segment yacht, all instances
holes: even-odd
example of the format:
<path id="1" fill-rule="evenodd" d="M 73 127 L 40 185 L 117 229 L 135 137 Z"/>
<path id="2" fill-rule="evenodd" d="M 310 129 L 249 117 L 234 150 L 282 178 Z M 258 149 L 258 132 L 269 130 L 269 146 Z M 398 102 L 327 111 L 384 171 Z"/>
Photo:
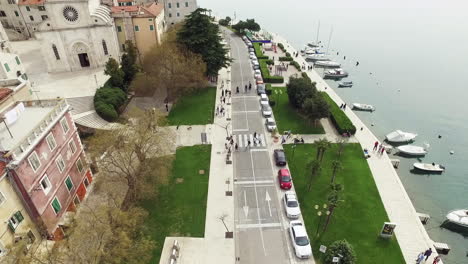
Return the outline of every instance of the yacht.
<path id="1" fill-rule="evenodd" d="M 417 134 L 408 132 L 404 132 L 400 130 L 396 130 L 386 135 L 386 140 L 389 142 L 400 143 L 404 143 L 413 141 L 417 136 Z"/>
<path id="2" fill-rule="evenodd" d="M 314 64 L 314 66 L 324 67 L 331 68 L 338 68 L 342 65 L 340 63 L 332 61 L 316 61 Z"/>
<path id="3" fill-rule="evenodd" d="M 326 71 L 324 74 L 324 78 L 333 79 L 340 79 L 348 76 L 348 73 L 343 70 L 344 69 L 338 68 L 340 69 L 335 69 Z"/>

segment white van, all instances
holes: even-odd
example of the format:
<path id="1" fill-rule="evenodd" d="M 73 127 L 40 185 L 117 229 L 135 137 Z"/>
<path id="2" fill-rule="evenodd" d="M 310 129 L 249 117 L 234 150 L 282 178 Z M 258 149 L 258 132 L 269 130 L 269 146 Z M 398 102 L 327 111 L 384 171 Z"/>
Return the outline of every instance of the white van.
<path id="1" fill-rule="evenodd" d="M 260 93 L 260 103 L 264 102 L 268 102 L 269 100 L 268 101 L 268 96 L 266 94 L 262 93 L 261 95 Z"/>

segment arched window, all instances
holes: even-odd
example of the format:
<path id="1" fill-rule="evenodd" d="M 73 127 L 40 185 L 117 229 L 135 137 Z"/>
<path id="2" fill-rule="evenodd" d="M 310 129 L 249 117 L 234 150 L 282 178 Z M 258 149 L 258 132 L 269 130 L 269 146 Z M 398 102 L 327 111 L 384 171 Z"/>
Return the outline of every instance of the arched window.
<path id="1" fill-rule="evenodd" d="M 55 44 L 53 44 L 52 47 L 54 54 L 56 58 L 56 60 L 60 60 L 60 58 L 57 48 Z"/>
<path id="2" fill-rule="evenodd" d="M 104 55 L 108 55 L 108 51 L 106 42 L 104 41 L 106 40 L 102 40 L 102 44 L 104 53 Z"/>

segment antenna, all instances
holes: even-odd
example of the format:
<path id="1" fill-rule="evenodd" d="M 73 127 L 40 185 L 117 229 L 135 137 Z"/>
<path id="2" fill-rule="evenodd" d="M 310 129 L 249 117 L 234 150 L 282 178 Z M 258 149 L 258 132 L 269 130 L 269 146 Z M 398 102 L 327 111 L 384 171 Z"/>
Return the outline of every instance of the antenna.
<path id="1" fill-rule="evenodd" d="M 333 27 L 332 25 L 331 29 L 328 42 L 327 47 L 326 53 L 328 54 L 331 41 L 333 31 Z"/>
<path id="2" fill-rule="evenodd" d="M 320 27 L 320 19 L 318 22 L 318 26 L 317 31 L 316 40 L 315 44 L 319 45 L 318 44 L 319 35 Z"/>

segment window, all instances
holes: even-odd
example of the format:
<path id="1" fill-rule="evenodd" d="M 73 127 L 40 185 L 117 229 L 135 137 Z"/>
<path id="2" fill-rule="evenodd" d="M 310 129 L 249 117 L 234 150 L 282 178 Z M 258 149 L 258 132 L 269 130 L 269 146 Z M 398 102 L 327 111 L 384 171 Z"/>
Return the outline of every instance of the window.
<path id="1" fill-rule="evenodd" d="M 38 9 L 40 11 L 45 11 L 45 9 L 46 11 L 45 6 L 39 6 Z"/>
<path id="2" fill-rule="evenodd" d="M 179 11 L 178 13 L 177 11 L 177 17 L 181 16 L 180 15 Z"/>
<path id="3" fill-rule="evenodd" d="M 51 204 L 52 207 L 55 213 L 57 214 L 59 213 L 61 209 L 61 205 L 57 197 L 55 197 Z"/>
<path id="4" fill-rule="evenodd" d="M 2 192 L 0 192 L 0 205 L 4 203 L 6 200 L 6 199 Z"/>
<path id="5" fill-rule="evenodd" d="M 34 234 L 30 229 L 27 234 L 28 239 L 28 243 L 30 244 L 34 243 L 34 242 L 36 238 Z"/>
<path id="6" fill-rule="evenodd" d="M 56 160 L 56 164 L 60 172 L 63 172 L 65 168 L 65 163 L 61 155 L 59 155 Z"/>
<path id="7" fill-rule="evenodd" d="M 154 30 L 154 26 L 152 25 L 149 26 L 151 32 L 152 31 Z"/>
<path id="8" fill-rule="evenodd" d="M 171 3 L 168 3 L 168 8 L 171 8 Z"/>
<path id="9" fill-rule="evenodd" d="M 121 26 L 117 26 L 117 30 L 118 32 L 122 32 L 122 30 Z"/>
<path id="10" fill-rule="evenodd" d="M 189 6 L 187 1 L 186 3 L 185 1 L 185 7 L 188 7 Z"/>
<path id="11" fill-rule="evenodd" d="M 47 137 L 46 136 L 46 141 L 49 147 L 49 148 L 51 151 L 54 150 L 57 145 L 54 137 L 52 133 L 49 133 Z"/>
<path id="12" fill-rule="evenodd" d="M 30 9 L 29 6 L 26 6 L 26 9 L 29 13 Z"/>
<path id="13" fill-rule="evenodd" d="M 104 53 L 104 55 L 108 55 L 108 51 L 106 41 L 104 40 L 102 40 L 102 44 Z"/>
<path id="14" fill-rule="evenodd" d="M 76 151 L 76 146 L 74 140 L 72 139 L 68 144 L 70 150 L 73 155 Z"/>
<path id="15" fill-rule="evenodd" d="M 65 184 L 69 192 L 70 191 L 72 190 L 74 186 L 72 181 L 70 177 L 71 176 L 67 176 L 67 178 L 65 180 Z"/>
<path id="16" fill-rule="evenodd" d="M 29 20 L 34 21 L 34 17 L 32 15 L 28 17 L 31 19 Z"/>
<path id="17" fill-rule="evenodd" d="M 18 57 L 16 55 L 15 59 L 18 65 L 22 64 L 21 63 Z"/>
<path id="18" fill-rule="evenodd" d="M 154 20 L 151 18 L 149 18 L 148 21 L 150 21 L 150 22 Z"/>
<path id="19" fill-rule="evenodd" d="M 48 19 L 48 16 L 46 15 L 41 15 L 41 19 L 44 21 Z"/>
<path id="20" fill-rule="evenodd" d="M 6 17 L 6 13 L 2 10 L 0 10 L 0 17 Z"/>
<path id="21" fill-rule="evenodd" d="M 36 152 L 34 151 L 28 158 L 29 163 L 32 168 L 35 173 L 41 165 L 41 164 Z"/>
<path id="22" fill-rule="evenodd" d="M 81 202 L 78 196 L 76 195 L 74 198 L 73 203 L 74 201 L 75 206 L 78 206 L 80 203 Z"/>
<path id="23" fill-rule="evenodd" d="M 177 8 L 181 7 L 180 6 L 178 2 L 176 4 Z"/>
<path id="24" fill-rule="evenodd" d="M 137 24 L 135 27 L 134 25 L 134 29 L 137 33 L 139 31 L 139 27 Z"/>
<path id="25" fill-rule="evenodd" d="M 60 60 L 60 58 L 57 48 L 55 44 L 53 44 L 52 47 L 54 54 L 56 58 L 56 60 Z"/>
<path id="26" fill-rule="evenodd" d="M 19 17 L 19 13 L 16 11 L 14 11 L 15 15 L 18 17 Z"/>
<path id="27" fill-rule="evenodd" d="M 8 225 L 11 230 L 12 231 L 14 232 L 18 226 L 24 219 L 24 218 L 21 212 L 19 211 L 18 211 L 12 215 L 8 221 Z"/>
<path id="28" fill-rule="evenodd" d="M 173 14 L 169 13 L 169 17 L 172 17 L 172 15 Z"/>
<path id="29" fill-rule="evenodd" d="M 89 182 L 87 178 L 84 179 L 84 184 L 86 188 L 89 186 Z"/>
<path id="30" fill-rule="evenodd" d="M 46 174 L 40 182 L 40 184 L 46 196 L 49 193 L 52 188 L 52 186 L 50 182 L 50 180 L 49 180 L 47 175 Z"/>
<path id="31" fill-rule="evenodd" d="M 6 62 L 4 65 L 6 71 L 9 72 L 10 72 L 10 68 L 8 64 Z"/>
<path id="32" fill-rule="evenodd" d="M 66 119 L 65 117 L 61 119 L 60 123 L 65 134 L 69 131 L 69 127 Z"/>
<path id="33" fill-rule="evenodd" d="M 76 163 L 78 171 L 79 171 L 81 174 L 84 168 L 83 165 L 81 158 L 81 156 L 77 161 Z"/>

